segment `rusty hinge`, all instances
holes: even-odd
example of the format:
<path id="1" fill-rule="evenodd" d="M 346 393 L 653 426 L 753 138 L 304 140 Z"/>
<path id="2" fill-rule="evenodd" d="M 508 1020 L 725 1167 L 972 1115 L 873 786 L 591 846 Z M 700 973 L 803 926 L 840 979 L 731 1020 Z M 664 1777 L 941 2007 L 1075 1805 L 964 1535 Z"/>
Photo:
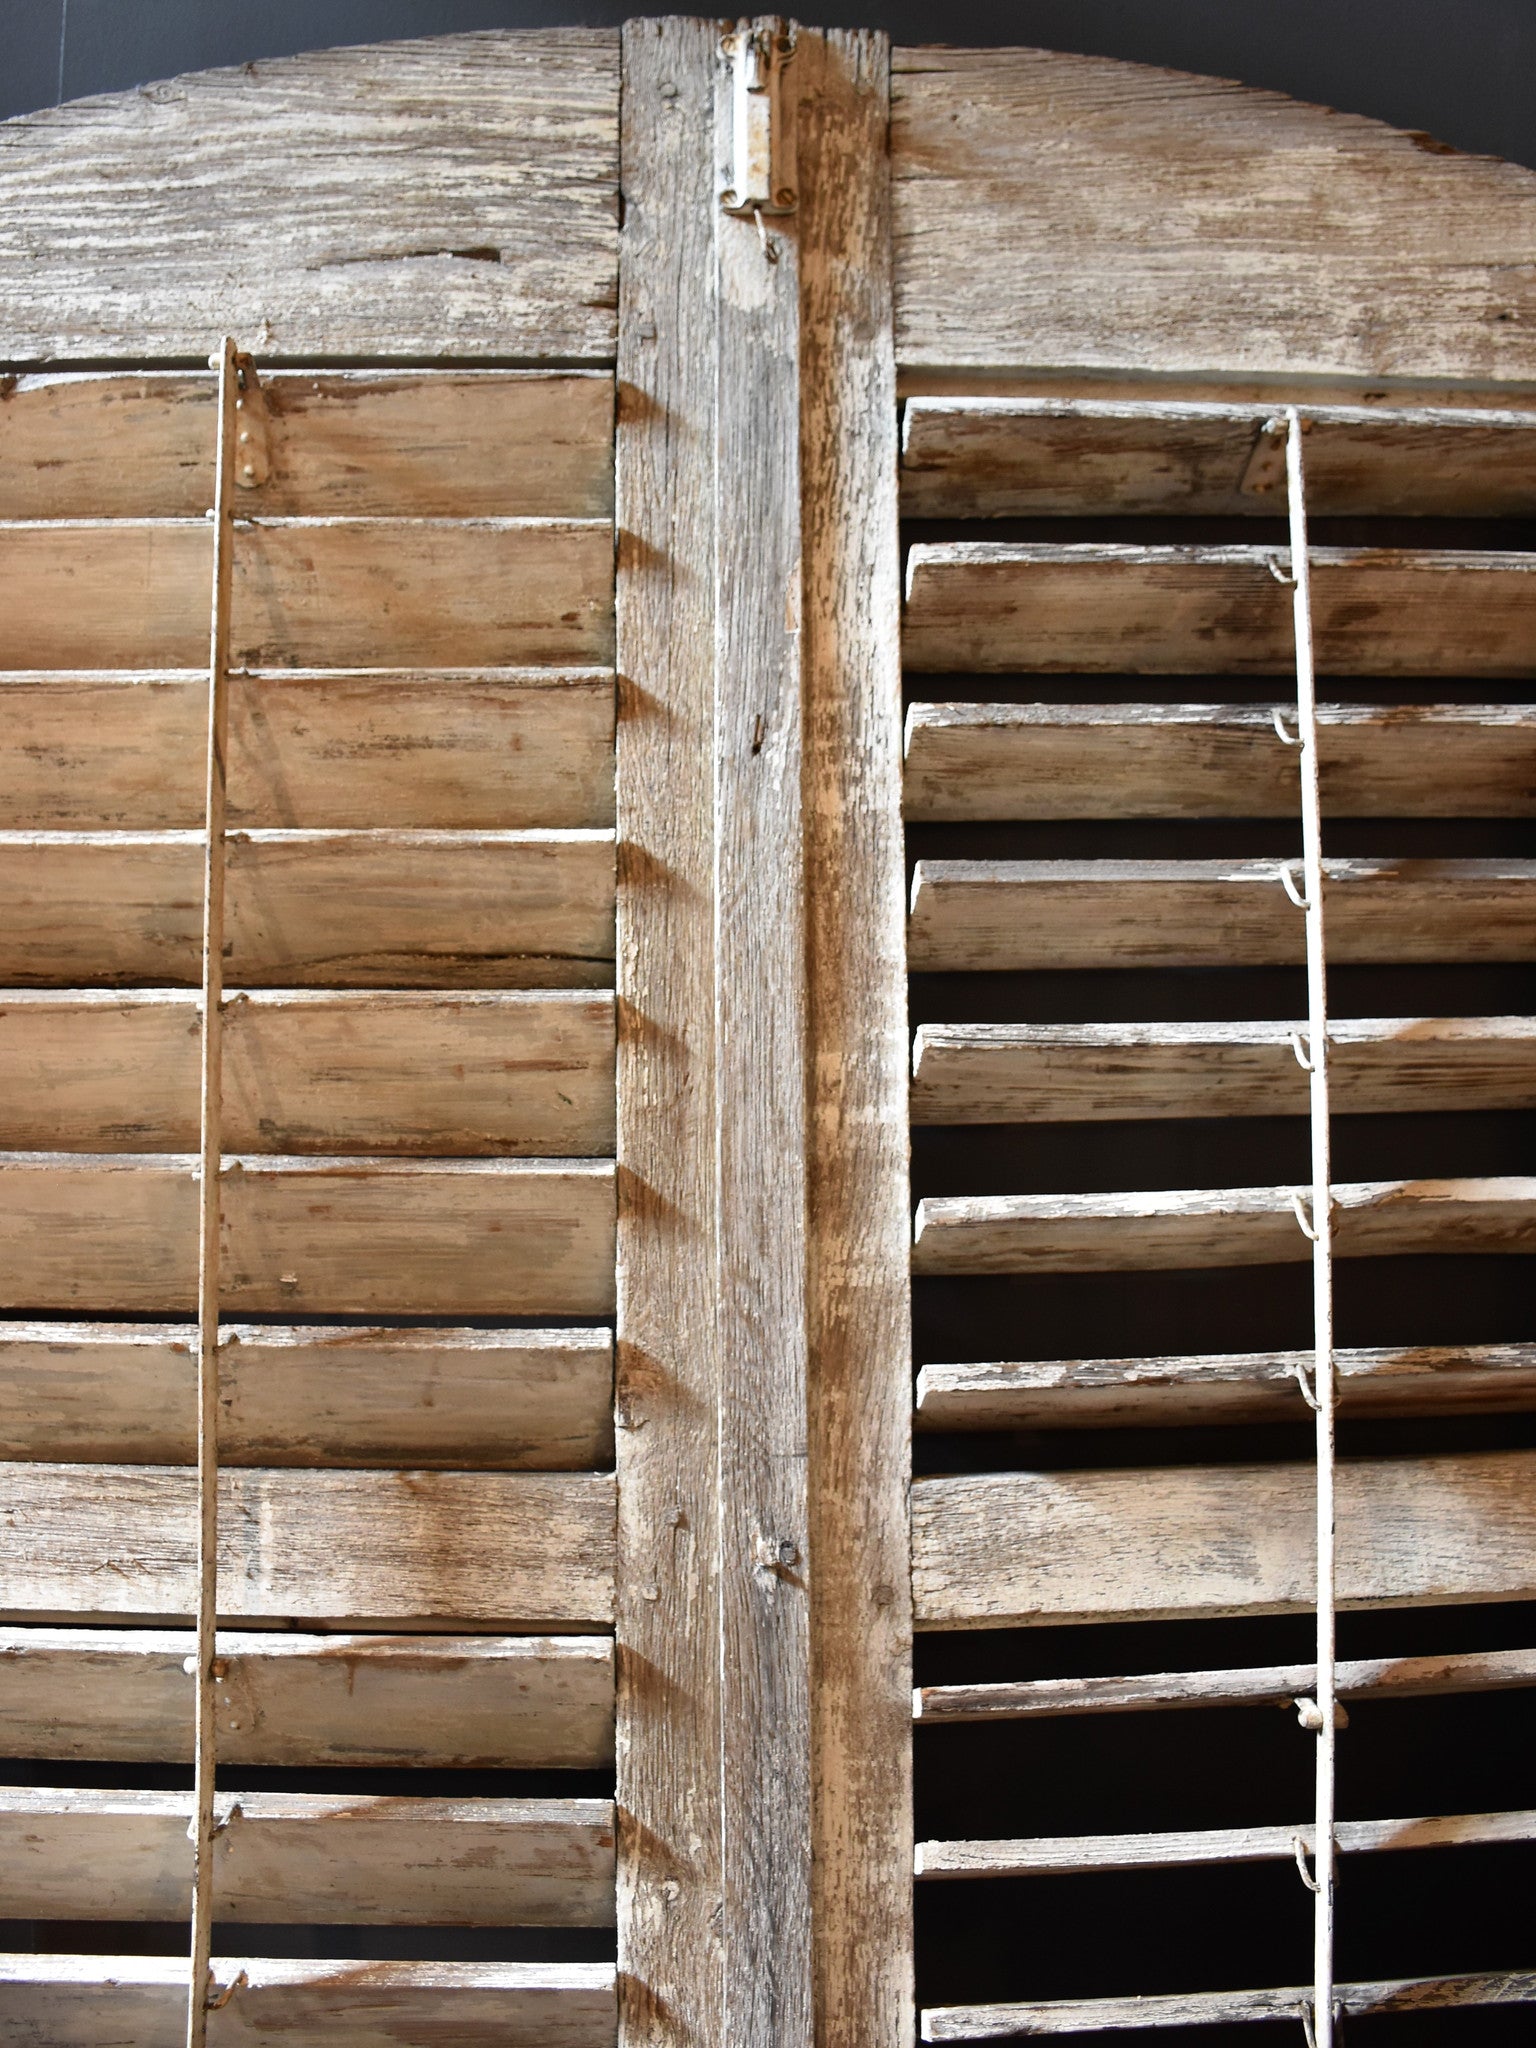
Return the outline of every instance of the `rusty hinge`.
<path id="1" fill-rule="evenodd" d="M 747 218 L 791 213 L 797 202 L 793 124 L 782 88 L 783 74 L 794 53 L 794 38 L 785 24 L 742 22 L 722 36 L 721 53 L 732 65 L 732 154 L 731 185 L 721 193 L 721 203 L 726 212 Z"/>
<path id="2" fill-rule="evenodd" d="M 255 488 L 266 482 L 270 471 L 269 419 L 265 396 L 252 358 L 247 352 L 237 352 L 235 359 L 236 391 L 236 442 L 233 478 L 239 487 Z"/>

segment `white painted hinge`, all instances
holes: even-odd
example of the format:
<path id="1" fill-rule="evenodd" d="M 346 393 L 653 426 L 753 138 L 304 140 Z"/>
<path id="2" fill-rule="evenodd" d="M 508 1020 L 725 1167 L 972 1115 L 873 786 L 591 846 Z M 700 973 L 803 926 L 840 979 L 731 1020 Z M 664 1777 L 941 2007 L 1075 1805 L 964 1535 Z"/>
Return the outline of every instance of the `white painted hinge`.
<path id="1" fill-rule="evenodd" d="M 744 217 L 792 213 L 797 201 L 793 126 L 782 76 L 794 54 L 794 37 L 782 22 L 765 24 L 744 21 L 723 36 L 720 50 L 732 67 L 732 148 L 731 183 L 720 195 L 725 211 Z"/>

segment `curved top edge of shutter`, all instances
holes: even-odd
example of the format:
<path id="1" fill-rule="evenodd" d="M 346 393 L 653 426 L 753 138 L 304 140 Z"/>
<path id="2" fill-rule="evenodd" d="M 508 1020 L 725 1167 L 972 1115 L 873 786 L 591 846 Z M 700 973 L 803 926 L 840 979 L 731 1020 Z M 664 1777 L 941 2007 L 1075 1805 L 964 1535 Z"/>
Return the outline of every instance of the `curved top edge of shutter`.
<path id="1" fill-rule="evenodd" d="M 0 123 L 0 343 L 12 364 L 201 361 L 226 331 L 267 361 L 456 360 L 609 363 L 616 347 L 619 39 L 614 29 L 474 33 L 329 50 L 192 74 L 122 93 L 80 100 Z"/>
<path id="2" fill-rule="evenodd" d="M 1264 89 L 1130 62 L 1027 48 L 978 50 L 905 48 L 894 51 L 892 137 L 898 361 L 903 370 L 1155 377 L 1519 384 L 1536 376 L 1536 171 Z"/>

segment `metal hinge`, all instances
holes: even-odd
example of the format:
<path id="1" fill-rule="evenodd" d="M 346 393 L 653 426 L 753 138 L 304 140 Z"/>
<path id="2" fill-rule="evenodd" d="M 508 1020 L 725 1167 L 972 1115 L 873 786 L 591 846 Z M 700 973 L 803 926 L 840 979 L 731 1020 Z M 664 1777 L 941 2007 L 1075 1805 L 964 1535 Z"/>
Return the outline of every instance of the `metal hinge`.
<path id="1" fill-rule="evenodd" d="M 782 89 L 783 74 L 794 53 L 794 38 L 783 22 L 765 25 L 743 22 L 722 37 L 721 52 L 732 64 L 732 183 L 721 194 L 721 205 L 730 214 L 746 217 L 788 214 L 797 203 L 793 125 Z"/>
<path id="2" fill-rule="evenodd" d="M 235 406 L 237 424 L 234 469 L 234 480 L 240 488 L 255 488 L 267 482 L 270 471 L 269 419 L 265 395 L 252 357 L 241 350 L 235 357 L 237 391 Z"/>

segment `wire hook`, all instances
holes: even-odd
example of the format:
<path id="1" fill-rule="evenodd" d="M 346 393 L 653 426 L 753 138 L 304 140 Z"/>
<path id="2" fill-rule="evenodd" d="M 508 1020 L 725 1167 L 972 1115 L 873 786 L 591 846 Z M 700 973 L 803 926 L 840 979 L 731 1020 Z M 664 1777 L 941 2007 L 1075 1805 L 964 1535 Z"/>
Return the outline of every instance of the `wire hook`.
<path id="1" fill-rule="evenodd" d="M 1304 1050 L 1305 1041 L 1301 1032 L 1293 1030 L 1290 1034 L 1290 1045 L 1297 1062 L 1305 1072 L 1312 1073 L 1314 1066 L 1309 1050 Z"/>
<path id="2" fill-rule="evenodd" d="M 1272 709 L 1272 720 L 1275 732 L 1283 744 L 1289 747 L 1299 746 L 1302 742 L 1299 731 L 1295 733 L 1290 732 L 1286 727 L 1283 714 L 1279 706 Z"/>
<path id="3" fill-rule="evenodd" d="M 1314 1413 L 1320 1412 L 1321 1404 L 1315 1392 L 1306 1368 L 1300 1359 L 1295 1359 L 1292 1364 L 1291 1370 L 1306 1403 Z"/>
<path id="4" fill-rule="evenodd" d="M 1311 907 L 1310 899 L 1299 890 L 1296 883 L 1295 872 L 1300 864 L 1293 861 L 1282 865 L 1280 869 L 1280 879 L 1287 895 L 1295 907 L 1306 913 Z"/>
<path id="5" fill-rule="evenodd" d="M 1304 1838 L 1299 1832 L 1292 1836 L 1292 1845 L 1297 1868 L 1303 1882 L 1310 1891 L 1317 1895 L 1321 1889 L 1320 1881 L 1307 1869 L 1307 1848 Z"/>

